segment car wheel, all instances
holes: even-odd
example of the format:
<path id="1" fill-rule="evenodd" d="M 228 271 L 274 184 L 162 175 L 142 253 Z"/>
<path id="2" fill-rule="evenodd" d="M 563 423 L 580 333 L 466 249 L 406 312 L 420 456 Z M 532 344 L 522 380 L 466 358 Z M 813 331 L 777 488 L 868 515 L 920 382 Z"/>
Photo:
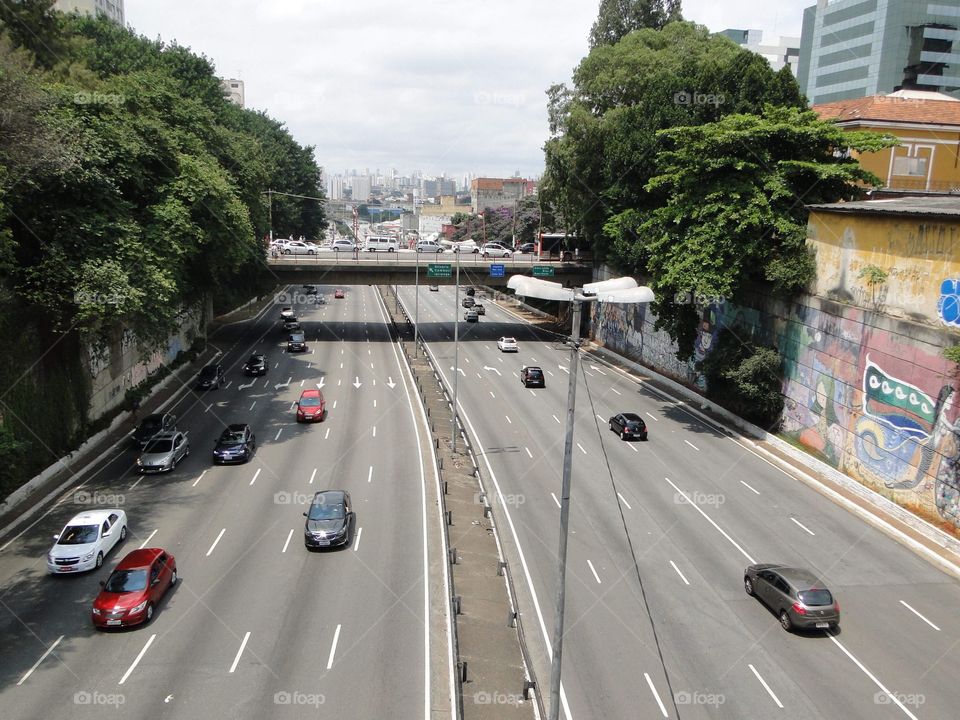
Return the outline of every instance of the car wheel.
<path id="1" fill-rule="evenodd" d="M 341 250 L 337 247 L 335 247 L 333 248 L 334 252 L 338 252 Z"/>
<path id="2" fill-rule="evenodd" d="M 154 603 L 148 603 L 146 610 L 145 624 L 151 621 L 154 614 Z"/>
<path id="3" fill-rule="evenodd" d="M 393 253 L 394 251 L 394 249 L 392 248 L 388 248 L 388 253 Z"/>
<path id="4" fill-rule="evenodd" d="M 750 596 L 754 596 L 754 590 L 753 586 L 752 581 L 748 576 L 744 576 L 744 589 L 746 593 Z"/>
<path id="5" fill-rule="evenodd" d="M 781 610 L 779 615 L 779 619 L 780 623 L 784 630 L 789 632 L 792 629 L 793 625 L 789 615 L 786 610 Z"/>
<path id="6" fill-rule="evenodd" d="M 289 255 L 291 251 L 288 249 L 286 249 L 282 251 L 282 254 L 287 255 Z"/>
<path id="7" fill-rule="evenodd" d="M 475 249 L 471 252 L 474 254 L 475 254 L 479 253 L 479 249 Z"/>
<path id="8" fill-rule="evenodd" d="M 175 586 L 178 580 L 178 575 L 176 569 L 174 569 L 171 576 L 170 584 L 171 588 L 174 584 Z"/>
<path id="9" fill-rule="evenodd" d="M 103 554 L 102 552 L 98 552 L 95 563 L 95 567 L 96 569 L 100 569 L 102 567 L 103 563 Z"/>
<path id="10" fill-rule="evenodd" d="M 314 253 L 315 252 L 311 249 L 306 253 L 309 255 L 313 255 Z"/>
<path id="11" fill-rule="evenodd" d="M 120 543 L 124 541 L 127 535 L 127 528 L 126 526 L 122 526 L 120 533 L 119 539 Z"/>

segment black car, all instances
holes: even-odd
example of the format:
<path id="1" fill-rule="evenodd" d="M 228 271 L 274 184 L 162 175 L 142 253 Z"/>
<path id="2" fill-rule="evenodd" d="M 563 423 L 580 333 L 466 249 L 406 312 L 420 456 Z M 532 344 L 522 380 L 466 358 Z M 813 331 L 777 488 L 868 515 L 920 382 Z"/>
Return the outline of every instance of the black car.
<path id="1" fill-rule="evenodd" d="M 308 512 L 303 513 L 306 518 L 304 539 L 307 549 L 349 545 L 355 520 L 349 493 L 341 490 L 328 490 L 315 493 Z"/>
<path id="2" fill-rule="evenodd" d="M 467 308 L 472 308 L 475 304 L 475 299 L 471 296 L 467 296 L 461 301 L 462 307 Z"/>
<path id="3" fill-rule="evenodd" d="M 176 416 L 170 413 L 158 413 L 147 416 L 143 419 L 133 434 L 134 441 L 141 447 L 146 446 L 151 439 L 155 436 L 162 433 L 175 431 L 176 427 Z"/>
<path id="4" fill-rule="evenodd" d="M 221 364 L 218 363 L 204 366 L 197 379 L 196 388 L 202 390 L 215 389 L 219 389 L 224 379 L 224 372 Z"/>
<path id="5" fill-rule="evenodd" d="M 475 295 L 475 288 L 466 288 L 465 293 L 466 295 L 471 297 Z"/>
<path id="6" fill-rule="evenodd" d="M 265 355 L 260 353 L 252 353 L 248 360 L 243 366 L 244 373 L 248 376 L 261 376 L 266 374 L 268 367 L 267 359 Z"/>
<path id="7" fill-rule="evenodd" d="M 306 295 L 317 295 L 317 289 L 316 285 L 306 284 L 308 285 L 303 285 L 303 289 Z"/>
<path id="8" fill-rule="evenodd" d="M 473 306 L 473 310 L 475 310 L 476 311 L 478 315 L 485 315 L 485 308 L 482 304 L 478 303 L 477 303 Z"/>
<path id="9" fill-rule="evenodd" d="M 622 440 L 634 438 L 646 441 L 648 437 L 647 428 L 643 419 L 638 415 L 634 413 L 621 413 L 614 416 L 609 419 L 609 427 L 611 431 L 617 432 Z"/>
<path id="10" fill-rule="evenodd" d="M 214 464 L 223 463 L 246 463 L 253 454 L 256 446 L 256 438 L 248 424 L 230 424 L 221 434 L 213 450 L 213 460 Z"/>
<path id="11" fill-rule="evenodd" d="M 520 375 L 521 383 L 526 387 L 536 387 L 545 388 L 545 377 L 542 369 L 536 366 L 526 366 L 522 368 Z"/>
<path id="12" fill-rule="evenodd" d="M 536 245 L 533 243 L 524 243 L 519 246 L 517 250 L 518 254 L 533 254 L 536 250 Z"/>
<path id="13" fill-rule="evenodd" d="M 305 334 L 301 332 L 302 333 L 294 333 L 289 336 L 287 346 L 288 352 L 304 352 L 308 349 L 306 340 L 305 339 Z"/>

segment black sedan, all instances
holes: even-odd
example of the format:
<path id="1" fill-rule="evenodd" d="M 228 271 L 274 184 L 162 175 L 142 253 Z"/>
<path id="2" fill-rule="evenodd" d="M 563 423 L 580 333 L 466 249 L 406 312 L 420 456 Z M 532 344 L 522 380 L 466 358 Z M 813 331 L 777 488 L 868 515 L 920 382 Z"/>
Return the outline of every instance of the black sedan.
<path id="1" fill-rule="evenodd" d="M 230 424 L 223 432 L 217 442 L 213 451 L 213 460 L 214 464 L 238 463 L 246 463 L 252 456 L 256 446 L 256 438 L 248 424 Z"/>
<path id="2" fill-rule="evenodd" d="M 248 376 L 261 376 L 266 374 L 268 367 L 267 359 L 265 355 L 261 353 L 252 353 L 248 360 L 243 366 L 244 373 Z"/>
<path id="3" fill-rule="evenodd" d="M 144 417 L 132 435 L 134 442 L 141 447 L 145 446 L 157 435 L 166 432 L 174 431 L 176 428 L 177 417 L 170 413 L 158 413 Z"/>
<path id="4" fill-rule="evenodd" d="M 308 512 L 303 514 L 306 518 L 304 536 L 305 545 L 308 549 L 337 546 L 346 546 L 350 544 L 355 518 L 349 492 L 340 490 L 317 491 L 312 501 Z"/>
<path id="5" fill-rule="evenodd" d="M 197 379 L 196 388 L 202 390 L 219 389 L 224 379 L 224 372 L 221 363 L 215 363 L 206 366 L 202 369 Z"/>
<path id="6" fill-rule="evenodd" d="M 647 440 L 648 436 L 646 426 L 642 418 L 638 415 L 634 413 L 621 413 L 610 418 L 609 423 L 609 429 L 619 434 L 622 440 L 634 439 Z"/>
<path id="7" fill-rule="evenodd" d="M 521 254 L 533 254 L 536 250 L 536 245 L 533 243 L 524 243 L 518 247 L 517 252 Z"/>

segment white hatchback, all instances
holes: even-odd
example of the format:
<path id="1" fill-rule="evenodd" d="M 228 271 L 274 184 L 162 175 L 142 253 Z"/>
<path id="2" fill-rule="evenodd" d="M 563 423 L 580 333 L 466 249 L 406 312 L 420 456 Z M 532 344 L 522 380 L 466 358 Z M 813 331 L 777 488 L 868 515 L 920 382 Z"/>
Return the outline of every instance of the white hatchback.
<path id="1" fill-rule="evenodd" d="M 482 257 L 493 257 L 510 258 L 512 255 L 512 251 L 508 248 L 498 243 L 486 243 L 481 250 Z"/>
<path id="2" fill-rule="evenodd" d="M 519 352 L 518 344 L 514 337 L 501 337 L 497 342 L 498 349 L 502 352 Z"/>
<path id="3" fill-rule="evenodd" d="M 290 241 L 280 245 L 280 252 L 285 255 L 291 254 L 298 255 L 312 255 L 316 253 L 317 247 L 311 243 L 308 243 L 300 241 Z"/>
<path id="4" fill-rule="evenodd" d="M 445 250 L 442 246 L 432 241 L 421 241 L 417 243 L 416 250 L 419 253 L 441 253 Z"/>
<path id="5" fill-rule="evenodd" d="M 127 534 L 127 517 L 124 511 L 119 509 L 99 509 L 81 513 L 70 520 L 59 534 L 53 537 L 56 541 L 47 556 L 48 573 L 55 574 L 75 573 L 101 568 L 104 558 L 110 550 L 125 539 Z"/>

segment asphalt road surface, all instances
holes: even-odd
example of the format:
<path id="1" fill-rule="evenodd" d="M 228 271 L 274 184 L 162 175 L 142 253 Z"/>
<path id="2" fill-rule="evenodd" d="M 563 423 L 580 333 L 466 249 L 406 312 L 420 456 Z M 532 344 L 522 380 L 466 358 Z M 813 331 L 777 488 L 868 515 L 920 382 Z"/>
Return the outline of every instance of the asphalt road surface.
<path id="1" fill-rule="evenodd" d="M 604 365 L 589 361 L 582 365 L 577 394 L 563 676 L 564 709 L 567 718 L 793 718 L 800 720 L 946 719 L 960 717 L 960 687 L 952 674 L 960 661 L 959 583 L 734 440 L 690 415 L 682 405 Z M 564 422 L 569 374 L 569 350 L 489 302 L 479 323 L 465 323 L 451 286 L 429 293 L 420 288 L 419 329 L 448 380 L 457 372 L 460 409 L 509 516 L 501 529 L 524 557 L 516 576 L 531 589 L 537 606 L 524 608 L 528 632 L 544 657 L 552 634 Z M 816 570 L 839 599 L 842 614 L 840 631 L 783 632 L 773 612 L 743 591 L 743 568 L 754 562 L 784 562 Z M 635 411 L 646 420 L 651 438 L 645 442 L 622 442 L 606 425 L 612 414 Z M 524 389 L 517 376 L 523 365 L 539 365 L 546 373 L 546 389 Z M 521 347 L 518 354 L 498 353 L 496 339 L 515 335 Z M 453 317 L 460 319 L 459 369 L 454 371 Z M 401 287 L 400 297 L 413 317 L 414 287 Z"/>
<path id="2" fill-rule="evenodd" d="M 298 306 L 311 348 L 308 353 L 288 355 L 276 305 L 251 322 L 233 327 L 218 336 L 228 383 L 219 390 L 186 392 L 171 409 L 188 432 L 192 452 L 172 473 L 139 477 L 132 447 L 116 447 L 79 489 L 72 488 L 40 515 L 0 538 L 0 719 L 103 718 L 422 718 L 429 717 L 430 683 L 426 529 L 434 516 L 425 509 L 425 483 L 435 483 L 429 463 L 423 468 L 420 441 L 430 442 L 407 393 L 407 373 L 389 336 L 380 300 L 372 287 L 346 288 L 346 298 L 335 301 L 332 287 L 320 287 L 329 304 Z M 95 631 L 90 620 L 91 603 L 111 568 L 129 551 L 142 546 L 165 548 L 176 556 L 180 579 L 148 625 L 124 631 Z M 74 577 L 50 577 L 44 559 L 54 536 L 73 515 L 89 507 L 114 505 L 125 508 L 130 522 L 128 539 L 108 556 L 101 570 Z M 357 516 L 353 544 L 342 550 L 309 553 L 303 545 L 303 513 L 314 491 L 344 488 L 351 493 Z M 212 466 L 212 447 L 224 424 L 250 422 L 259 441 L 256 455 L 244 466 Z M 303 389 L 322 385 L 329 415 L 323 423 L 297 425 L 293 405 Z M 270 368 L 265 378 L 245 378 L 240 367 L 253 349 L 267 351 Z"/>

